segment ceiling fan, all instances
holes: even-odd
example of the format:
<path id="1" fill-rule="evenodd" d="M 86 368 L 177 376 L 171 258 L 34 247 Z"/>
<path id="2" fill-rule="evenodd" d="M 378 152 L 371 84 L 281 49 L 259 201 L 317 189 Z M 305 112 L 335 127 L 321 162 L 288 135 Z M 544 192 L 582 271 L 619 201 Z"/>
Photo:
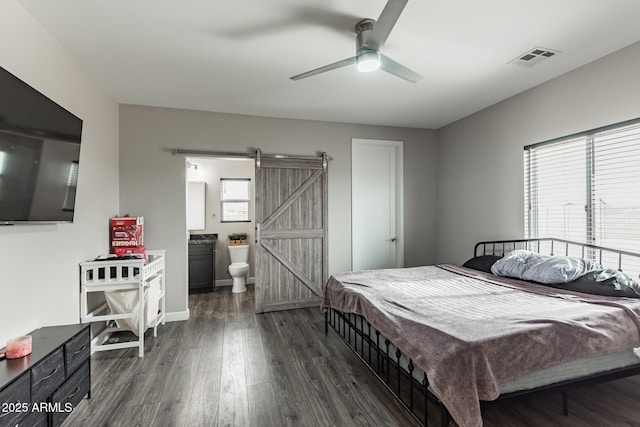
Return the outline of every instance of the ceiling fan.
<path id="1" fill-rule="evenodd" d="M 415 84 L 422 76 L 379 52 L 389 35 L 405 6 L 408 0 L 388 0 L 378 20 L 366 19 L 361 20 L 355 25 L 356 39 L 356 55 L 352 57 L 300 74 L 290 77 L 291 80 L 298 80 L 336 69 L 355 64 L 360 72 L 368 72 L 380 69 Z"/>

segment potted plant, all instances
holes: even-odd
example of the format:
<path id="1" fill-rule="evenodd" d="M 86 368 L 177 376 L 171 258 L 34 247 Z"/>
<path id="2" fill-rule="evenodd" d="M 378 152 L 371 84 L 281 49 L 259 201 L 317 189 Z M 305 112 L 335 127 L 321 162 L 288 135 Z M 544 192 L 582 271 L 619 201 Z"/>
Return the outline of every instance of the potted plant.
<path id="1" fill-rule="evenodd" d="M 247 244 L 247 233 L 241 232 L 243 233 L 232 233 L 228 235 L 229 240 L 231 246 L 239 245 L 243 245 Z"/>

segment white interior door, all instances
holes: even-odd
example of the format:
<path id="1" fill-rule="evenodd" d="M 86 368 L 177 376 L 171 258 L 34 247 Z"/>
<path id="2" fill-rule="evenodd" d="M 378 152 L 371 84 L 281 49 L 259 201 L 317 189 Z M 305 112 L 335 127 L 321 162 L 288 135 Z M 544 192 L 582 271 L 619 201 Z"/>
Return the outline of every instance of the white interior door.
<path id="1" fill-rule="evenodd" d="M 402 191 L 402 141 L 352 139 L 352 270 L 401 267 L 403 263 Z"/>

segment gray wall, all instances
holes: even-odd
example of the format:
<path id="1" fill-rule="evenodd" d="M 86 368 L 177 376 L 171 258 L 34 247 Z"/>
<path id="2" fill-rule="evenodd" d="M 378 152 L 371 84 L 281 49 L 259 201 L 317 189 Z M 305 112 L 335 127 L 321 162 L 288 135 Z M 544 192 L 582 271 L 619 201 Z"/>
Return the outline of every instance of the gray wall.
<path id="1" fill-rule="evenodd" d="M 79 323 L 79 276 L 78 263 L 109 251 L 108 218 L 118 211 L 118 104 L 96 85 L 67 52 L 15 0 L 3 0 L 0 4 L 0 65 L 84 120 L 74 224 L 26 225 L 0 228 L 0 347 L 10 338 L 25 334 L 41 326 Z"/>
<path id="2" fill-rule="evenodd" d="M 477 241 L 524 237 L 523 178 L 523 146 L 634 118 L 640 117 L 640 42 L 626 48 L 438 130 L 438 262 L 460 263 L 472 256 L 473 246 Z"/>
<path id="3" fill-rule="evenodd" d="M 187 316 L 187 263 L 185 197 L 185 165 L 183 157 L 170 154 L 172 148 L 250 152 L 250 148 L 260 148 L 263 152 L 308 155 L 324 151 L 334 158 L 329 167 L 329 270 L 333 272 L 350 269 L 351 258 L 350 231 L 350 150 L 351 138 L 366 138 L 404 141 L 405 265 L 410 266 L 432 263 L 435 259 L 435 242 L 436 152 L 435 131 L 369 126 L 258 117 L 128 105 L 120 105 L 120 199 L 121 213 L 145 216 L 145 243 L 148 248 L 167 250 L 167 310 L 175 320 Z"/>

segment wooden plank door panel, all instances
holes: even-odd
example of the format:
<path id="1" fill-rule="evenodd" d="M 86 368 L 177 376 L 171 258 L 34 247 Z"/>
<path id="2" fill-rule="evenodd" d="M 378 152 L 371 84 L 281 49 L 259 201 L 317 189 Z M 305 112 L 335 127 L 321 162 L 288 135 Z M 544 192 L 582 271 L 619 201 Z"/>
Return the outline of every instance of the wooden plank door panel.
<path id="1" fill-rule="evenodd" d="M 256 271 L 256 312 L 263 312 L 299 308 L 319 305 L 326 278 L 327 223 L 326 219 L 327 179 L 326 160 L 293 159 L 289 158 L 266 158 L 258 161 L 256 165 L 256 224 L 257 228 Z"/>

